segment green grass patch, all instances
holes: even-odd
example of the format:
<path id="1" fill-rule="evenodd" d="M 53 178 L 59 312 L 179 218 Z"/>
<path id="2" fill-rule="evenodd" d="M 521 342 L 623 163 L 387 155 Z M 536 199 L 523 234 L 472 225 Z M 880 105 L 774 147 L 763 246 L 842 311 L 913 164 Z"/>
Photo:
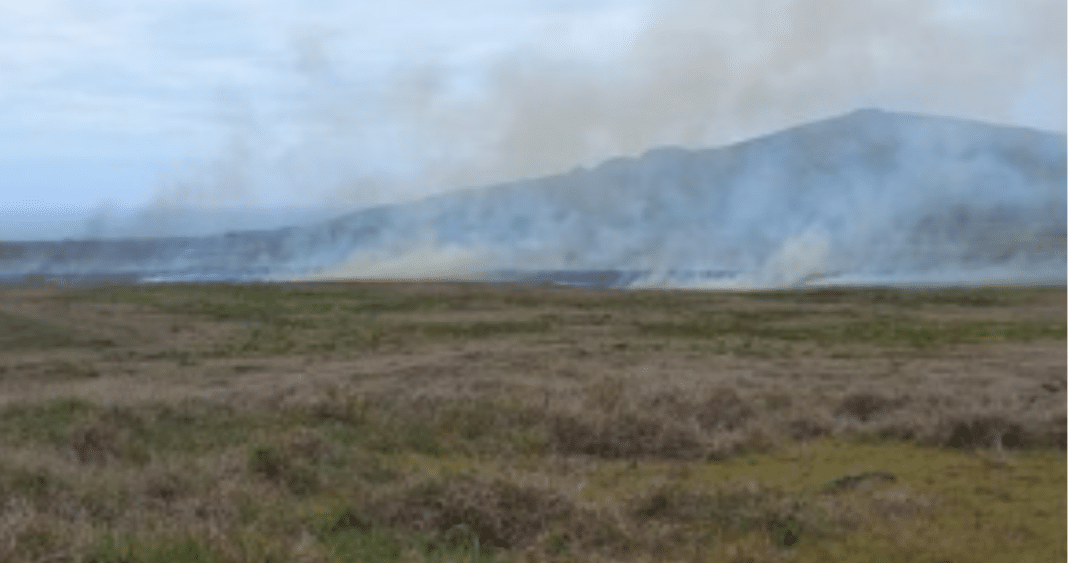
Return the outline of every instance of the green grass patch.
<path id="1" fill-rule="evenodd" d="M 892 306 L 896 307 L 939 306 L 951 305 L 969 307 L 1003 307 L 1030 303 L 1049 293 L 1052 288 L 988 287 L 897 288 L 879 287 L 863 288 L 830 288 L 754 292 L 748 295 L 756 300 L 783 301 L 801 304 L 808 303 L 863 304 Z"/>
<path id="2" fill-rule="evenodd" d="M 383 314 L 419 311 L 465 311 L 498 309 L 502 302 L 492 294 L 472 293 L 456 296 L 400 292 L 372 284 L 350 288 L 304 288 L 300 286 L 267 284 L 243 285 L 207 284 L 195 285 L 133 287 L 101 292 L 84 291 L 75 297 L 80 300 L 137 303 L 171 314 L 195 316 L 222 322 L 237 322 L 249 325 L 246 332 L 201 353 L 212 356 L 232 356 L 367 352 L 386 346 L 409 346 L 419 340 L 480 339 L 513 334 L 542 334 L 557 326 L 552 317 L 544 316 L 529 320 L 432 322 L 388 321 Z"/>
<path id="3" fill-rule="evenodd" d="M 8 441 L 16 444 L 50 442 L 48 443 L 59 443 L 65 439 L 67 431 L 74 422 L 85 420 L 102 409 L 96 404 L 80 399 L 56 399 L 39 403 L 13 403 L 0 408 L 0 434 Z"/>
<path id="4" fill-rule="evenodd" d="M 1063 454 L 1055 451 L 1018 452 L 1002 465 L 979 455 L 901 443 L 861 444 L 825 441 L 808 445 L 804 453 L 761 455 L 731 460 L 721 468 L 708 468 L 694 477 L 710 478 L 747 475 L 761 482 L 773 483 L 805 495 L 831 496 L 865 516 L 860 529 L 828 541 L 815 542 L 801 549 L 800 560 L 836 560 L 846 553 L 887 556 L 892 560 L 912 560 L 917 554 L 932 560 L 977 561 L 1045 560 L 1050 554 L 1064 558 L 1065 532 L 1065 505 L 1063 486 L 1067 474 Z"/>
<path id="5" fill-rule="evenodd" d="M 106 534 L 100 538 L 92 548 L 87 560 L 96 563 L 126 563 L 135 561 L 139 563 L 230 563 L 231 559 L 210 545 L 203 538 L 193 537 L 161 538 L 141 538 L 125 537 L 114 534 Z"/>
<path id="6" fill-rule="evenodd" d="M 84 339 L 80 339 L 78 334 L 72 330 L 49 323 L 17 315 L 0 312 L 0 352 L 24 350 L 37 350 L 73 346 L 84 343 Z"/>
<path id="7" fill-rule="evenodd" d="M 441 322 L 420 323 L 407 329 L 431 338 L 450 339 L 478 339 L 511 334 L 537 334 L 547 332 L 554 326 L 546 317 L 527 321 L 505 321 L 453 322 L 449 323 Z"/>
<path id="8" fill-rule="evenodd" d="M 733 311 L 680 320 L 636 323 L 642 334 L 664 338 L 684 338 L 709 340 L 732 339 L 752 345 L 752 339 L 814 344 L 823 347 L 836 347 L 858 345 L 928 349 L 951 345 L 998 342 L 1027 342 L 1046 339 L 1064 339 L 1068 334 L 1065 322 L 1049 320 L 1019 321 L 941 321 L 906 315 L 876 315 L 858 318 L 852 315 L 842 318 L 833 313 L 812 313 L 806 323 L 783 322 L 778 319 L 788 319 L 806 314 L 798 309 L 779 312 L 755 312 Z"/>
<path id="9" fill-rule="evenodd" d="M 766 341 L 808 343 L 823 347 L 869 346 L 926 349 L 966 343 L 1017 342 L 1064 338 L 1068 335 L 1064 321 L 1042 320 L 936 320 L 907 313 L 921 308 L 955 306 L 990 308 L 1017 305 L 1048 296 L 1048 289 L 1015 289 L 999 288 L 947 289 L 829 288 L 800 291 L 741 293 L 634 291 L 585 294 L 549 289 L 499 291 L 487 288 L 416 288 L 385 284 L 252 284 L 248 285 L 204 284 L 130 287 L 105 291 L 83 291 L 78 299 L 142 303 L 165 312 L 247 324 L 247 332 L 205 353 L 220 356 L 364 352 L 434 340 L 475 340 L 507 335 L 558 333 L 579 325 L 613 326 L 609 316 L 591 316 L 590 310 L 611 311 L 617 315 L 640 315 L 648 309 L 672 315 L 672 320 L 641 320 L 626 322 L 644 337 L 720 340 L 724 352 L 747 356 L 775 356 L 780 347 L 767 345 Z M 393 313 L 497 310 L 505 308 L 551 307 L 572 310 L 576 315 L 546 314 L 530 319 L 489 321 L 419 322 L 388 318 Z M 746 307 L 744 302 L 790 302 L 797 307 Z M 835 308 L 805 306 L 835 303 Z"/>
<path id="10" fill-rule="evenodd" d="M 37 467 L 23 467 L 16 465 L 0 464 L 0 490 L 10 497 L 21 497 L 39 506 L 44 506 L 57 494 L 71 490 L 70 485 L 55 473 L 45 468 Z"/>
<path id="11" fill-rule="evenodd" d="M 282 422 L 265 413 L 240 412 L 228 406 L 197 400 L 188 400 L 173 404 L 146 405 L 135 407 L 104 407 L 79 399 L 57 399 L 34 404 L 16 403 L 0 407 L 0 437 L 13 444 L 43 443 L 74 450 L 79 460 L 89 462 L 114 458 L 144 463 L 151 454 L 168 455 L 201 453 L 245 442 L 251 432 L 276 427 Z"/>
<path id="12" fill-rule="evenodd" d="M 442 295 L 415 291 L 401 292 L 388 284 L 213 284 L 172 284 L 153 286 L 129 286 L 82 291 L 69 294 L 69 300 L 89 301 L 124 302 L 151 306 L 169 313 L 202 316 L 221 321 L 272 322 L 299 314 L 322 315 L 336 312 L 347 314 L 372 314 L 398 312 L 466 310 L 485 308 L 500 303 L 489 296 L 473 293 L 466 295 Z"/>

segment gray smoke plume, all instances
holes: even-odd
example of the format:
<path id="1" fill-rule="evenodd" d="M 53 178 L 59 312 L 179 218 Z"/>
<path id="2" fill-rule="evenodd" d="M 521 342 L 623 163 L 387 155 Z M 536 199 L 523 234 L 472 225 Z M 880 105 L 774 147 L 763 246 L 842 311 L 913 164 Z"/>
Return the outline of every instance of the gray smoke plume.
<path id="1" fill-rule="evenodd" d="M 1066 87 L 1066 4 L 1060 0 L 993 0 L 981 3 L 958 0 L 772 0 L 758 3 L 676 0 L 628 4 L 629 23 L 598 31 L 578 16 L 548 18 L 536 38 L 462 57 L 453 52 L 398 63 L 393 71 L 365 77 L 345 65 L 346 31 L 341 27 L 294 31 L 292 91 L 301 102 L 285 110 L 253 111 L 255 99 L 244 102 L 251 116 L 230 122 L 238 143 L 214 161 L 221 171 L 172 182 L 160 195 L 158 207 L 173 209 L 189 201 L 233 203 L 236 189 L 245 205 L 278 193 L 301 205 L 347 210 L 416 199 L 465 187 L 557 173 L 617 156 L 635 156 L 657 146 L 672 145 L 694 148 L 722 145 L 862 107 L 878 107 L 1064 131 Z M 256 169 L 238 187 L 226 176 L 236 169 Z"/>
<path id="2" fill-rule="evenodd" d="M 630 284 L 719 287 L 779 287 L 810 283 L 997 283 L 1063 282 L 1065 269 L 1066 144 L 1064 136 L 964 121 L 864 110 L 719 149 L 692 150 L 676 147 L 656 149 L 636 159 L 614 159 L 591 169 L 435 197 L 422 202 L 381 210 L 389 216 L 386 228 L 377 227 L 369 245 L 355 249 L 346 261 L 315 273 L 311 277 L 484 277 L 491 272 L 532 270 L 625 271 L 639 275 Z M 365 225 L 367 216 L 357 213 L 346 220 Z"/>
<path id="3" fill-rule="evenodd" d="M 637 158 L 616 158 L 589 169 L 445 194 L 407 204 L 376 207 L 304 227 L 233 233 L 218 237 L 9 244 L 0 248 L 0 275 L 129 275 L 142 279 L 177 280 L 421 279 L 432 278 L 522 279 L 550 274 L 560 280 L 595 271 L 613 278 L 608 284 L 673 287 L 783 287 L 810 284 L 912 284 L 1063 283 L 1065 278 L 1068 171 L 1065 136 L 960 120 L 864 110 L 717 149 L 658 148 Z"/>
<path id="4" fill-rule="evenodd" d="M 294 35 L 292 106 L 234 98 L 223 104 L 232 139 L 209 166 L 174 175 L 152 206 L 121 229 L 109 229 L 104 212 L 91 225 L 96 236 L 175 235 L 179 227 L 212 217 L 198 206 L 251 206 L 270 198 L 314 207 L 304 227 L 220 234 L 256 223 L 224 218 L 158 241 L 87 241 L 78 245 L 6 247 L 2 268 L 11 273 L 126 272 L 143 278 L 300 279 L 311 277 L 484 277 L 531 269 L 629 272 L 627 284 L 778 286 L 833 279 L 844 283 L 1064 279 L 1065 193 L 1066 4 L 1058 0 L 994 0 L 981 4 L 959 0 L 775 0 L 751 4 L 678 0 L 661 3 L 631 3 L 625 23 L 596 29 L 583 19 L 548 18 L 535 39 L 409 60 L 375 76 L 360 76 L 344 63 L 345 30 L 336 28 L 302 30 Z M 871 111 L 821 121 L 861 106 L 981 120 L 989 124 Z M 344 217 L 320 223 L 324 208 Z M 990 124 L 1035 126 L 1052 134 Z M 213 230 L 219 236 L 190 238 Z"/>
<path id="5" fill-rule="evenodd" d="M 486 145 L 475 151 L 484 164 L 478 182 L 553 173 L 580 163 L 590 164 L 614 155 L 636 155 L 661 144 L 697 147 L 723 144 L 860 107 L 881 107 L 1010 123 L 1034 119 L 1041 124 L 1064 124 L 1065 84 L 1065 4 L 1061 2 L 1024 2 L 1013 5 L 1004 19 L 982 23 L 939 11 L 939 3 L 922 0 L 859 2 L 847 0 L 784 0 L 754 3 L 692 1 L 669 2 L 664 9 L 652 10 L 637 37 L 607 61 L 588 66 L 572 62 L 567 52 L 535 55 L 523 51 L 498 63 L 492 72 L 484 105 L 464 109 L 471 126 L 444 128 L 443 137 L 465 138 L 465 131 L 480 131 Z M 1041 74 L 1057 88 L 1044 108 L 1019 107 L 1034 75 Z"/>

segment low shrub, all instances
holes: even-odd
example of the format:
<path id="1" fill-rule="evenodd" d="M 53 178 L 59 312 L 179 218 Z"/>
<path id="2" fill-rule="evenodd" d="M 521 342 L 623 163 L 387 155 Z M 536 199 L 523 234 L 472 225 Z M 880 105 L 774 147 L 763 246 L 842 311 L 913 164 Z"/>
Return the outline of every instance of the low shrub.
<path id="1" fill-rule="evenodd" d="M 319 488 L 320 480 L 317 471 L 304 460 L 297 458 L 276 445 L 259 445 L 250 449 L 248 459 L 248 467 L 251 472 L 258 474 L 271 481 L 285 485 L 290 492 L 297 495 L 304 495 L 314 492 Z"/>
<path id="2" fill-rule="evenodd" d="M 423 482 L 372 503 L 370 510 L 376 520 L 382 524 L 430 534 L 438 540 L 448 543 L 451 534 L 456 535 L 463 526 L 481 545 L 509 549 L 528 546 L 555 522 L 569 517 L 575 509 L 569 499 L 553 491 L 520 485 L 499 479 L 486 481 L 466 476 L 457 476 Z"/>
<path id="3" fill-rule="evenodd" d="M 896 406 L 895 401 L 881 394 L 861 391 L 850 393 L 844 396 L 837 407 L 836 414 L 852 416 L 861 422 L 867 422 L 874 418 L 887 413 Z"/>
<path id="4" fill-rule="evenodd" d="M 665 486 L 630 499 L 631 511 L 637 518 L 663 520 L 710 526 L 716 530 L 746 533 L 755 530 L 762 530 L 774 544 L 781 548 L 792 547 L 805 536 L 826 534 L 829 530 L 827 514 L 814 504 L 779 491 L 750 484 L 730 484 L 712 492 L 694 491 L 678 485 Z"/>
<path id="5" fill-rule="evenodd" d="M 558 453 L 566 455 L 588 455 L 606 458 L 640 458 L 697 459 L 707 454 L 707 447 L 698 429 L 693 426 L 659 417 L 627 412 L 615 417 L 554 413 L 550 418 L 548 428 L 549 446 Z"/>

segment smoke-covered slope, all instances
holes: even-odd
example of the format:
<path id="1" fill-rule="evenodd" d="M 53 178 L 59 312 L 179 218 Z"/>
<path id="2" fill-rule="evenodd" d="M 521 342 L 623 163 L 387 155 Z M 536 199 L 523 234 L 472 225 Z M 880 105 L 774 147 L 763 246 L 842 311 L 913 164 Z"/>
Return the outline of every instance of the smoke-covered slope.
<path id="1" fill-rule="evenodd" d="M 552 270 L 628 272 L 627 283 L 677 285 L 782 286 L 821 280 L 833 283 L 981 283 L 997 281 L 1064 281 L 1066 262 L 1066 147 L 1065 136 L 958 120 L 864 110 L 722 148 L 695 151 L 676 148 L 655 149 L 637 158 L 618 158 L 588 170 L 451 193 L 415 203 L 363 210 L 323 224 L 201 238 L 47 243 L 9 243 L 0 247 L 0 275 L 126 274 L 167 279 L 288 279 L 314 277 L 522 277 L 523 272 Z"/>

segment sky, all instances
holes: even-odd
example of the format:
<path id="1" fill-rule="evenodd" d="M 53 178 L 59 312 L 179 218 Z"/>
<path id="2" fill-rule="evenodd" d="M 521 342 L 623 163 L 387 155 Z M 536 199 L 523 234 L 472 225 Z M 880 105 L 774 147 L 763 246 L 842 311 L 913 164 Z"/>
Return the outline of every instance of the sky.
<path id="1" fill-rule="evenodd" d="M 1064 132 L 1066 117 L 1066 3 L 1062 0 L 769 0 L 753 2 L 698 0 L 496 0 L 356 2 L 349 0 L 35 0 L 0 0 L 0 238 L 105 235 L 146 228 L 215 220 L 212 214 L 188 210 L 250 208 L 291 210 L 247 219 L 251 226 L 419 198 L 453 189 L 570 170 L 620 155 L 636 155 L 659 145 L 716 146 L 862 107 L 948 115 Z"/>

